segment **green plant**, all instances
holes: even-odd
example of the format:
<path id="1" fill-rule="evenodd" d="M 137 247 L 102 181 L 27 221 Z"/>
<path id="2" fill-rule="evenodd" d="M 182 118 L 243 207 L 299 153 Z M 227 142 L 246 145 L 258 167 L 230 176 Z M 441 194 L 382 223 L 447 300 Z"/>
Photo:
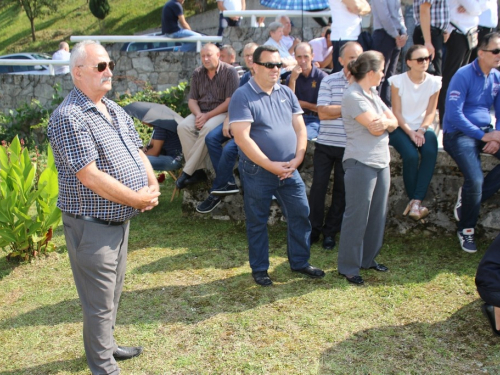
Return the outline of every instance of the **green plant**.
<path id="1" fill-rule="evenodd" d="M 16 135 L 10 146 L 3 142 L 3 147 L 0 147 L 0 248 L 10 248 L 9 259 L 16 258 L 24 261 L 28 261 L 40 254 L 53 250 L 53 245 L 50 241 L 52 237 L 52 228 L 57 226 L 61 218 L 61 211 L 56 207 L 58 192 L 57 173 L 50 145 L 48 151 L 46 168 L 39 174 L 38 173 L 41 168 L 38 153 L 32 160 L 28 151 Z M 32 213 L 36 207 L 36 214 Z"/>

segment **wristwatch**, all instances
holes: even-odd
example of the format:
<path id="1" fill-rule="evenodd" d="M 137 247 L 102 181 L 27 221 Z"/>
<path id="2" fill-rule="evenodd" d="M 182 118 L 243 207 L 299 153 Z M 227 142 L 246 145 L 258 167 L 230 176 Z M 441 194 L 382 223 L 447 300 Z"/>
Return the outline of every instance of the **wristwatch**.
<path id="1" fill-rule="evenodd" d="M 424 134 L 426 133 L 427 129 L 426 127 L 419 127 L 421 128 L 417 129 L 417 131 L 420 130 L 422 130 Z"/>

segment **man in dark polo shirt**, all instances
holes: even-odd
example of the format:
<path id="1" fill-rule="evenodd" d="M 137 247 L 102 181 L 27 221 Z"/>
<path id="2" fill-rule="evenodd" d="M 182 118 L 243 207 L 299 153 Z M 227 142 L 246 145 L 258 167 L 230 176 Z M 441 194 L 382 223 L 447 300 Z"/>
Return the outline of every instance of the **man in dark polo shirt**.
<path id="1" fill-rule="evenodd" d="M 304 184 L 297 169 L 303 160 L 307 145 L 306 129 L 301 115 L 302 111 L 296 97 L 289 88 L 277 83 L 280 78 L 281 59 L 278 50 L 272 46 L 260 46 L 255 51 L 253 57 L 255 75 L 248 83 L 236 90 L 231 100 L 229 108 L 230 125 L 235 141 L 240 149 L 239 171 L 244 184 L 244 203 L 250 264 L 255 282 L 262 286 L 272 285 L 272 281 L 268 275 L 269 261 L 269 245 L 267 229 L 268 211 L 274 194 L 288 223 L 288 240 L 287 253 L 292 271 L 299 272 L 313 278 L 324 277 L 324 271 L 309 265 L 311 225 L 308 218 L 309 210 Z"/>
<path id="2" fill-rule="evenodd" d="M 142 347 L 122 347 L 117 345 L 113 336 L 118 306 L 125 276 L 130 219 L 141 211 L 149 210 L 158 204 L 159 188 L 154 172 L 145 154 L 141 151 L 142 143 L 135 129 L 133 121 L 120 106 L 105 97 L 111 86 L 112 71 L 114 66 L 105 49 L 96 42 L 87 40 L 75 45 L 70 58 L 70 70 L 75 87 L 51 116 L 47 132 L 58 173 L 59 194 L 57 206 L 61 208 L 68 254 L 83 312 L 83 338 L 87 362 L 92 374 L 111 374 L 116 375 L 120 373 L 116 361 L 134 357 L 142 353 Z"/>
<path id="3" fill-rule="evenodd" d="M 236 69 L 230 65 L 220 61 L 220 51 L 214 44 L 208 43 L 200 51 L 202 66 L 195 69 L 192 78 L 188 102 L 191 113 L 178 126 L 177 130 L 182 146 L 185 162 L 183 172 L 176 182 L 177 188 L 182 189 L 187 185 L 197 183 L 206 177 L 203 171 L 205 159 L 208 151 L 205 142 L 206 135 L 213 129 L 222 123 L 226 117 L 230 99 L 239 84 L 239 78 Z"/>
<path id="4" fill-rule="evenodd" d="M 164 6 L 162 12 L 162 34 L 167 37 L 174 38 L 181 38 L 193 36 L 200 36 L 201 34 L 192 31 L 184 16 L 182 4 L 183 4 L 185 0 L 169 0 Z M 184 52 L 191 51 L 196 51 L 196 43 L 184 43 L 180 50 Z"/>
<path id="5" fill-rule="evenodd" d="M 295 58 L 298 63 L 291 73 L 286 82 L 289 88 L 294 91 L 299 101 L 300 106 L 304 112 L 303 117 L 306 126 L 307 134 L 307 139 L 311 140 L 317 138 L 320 126 L 320 122 L 317 111 L 317 99 L 321 81 L 327 74 L 312 64 L 313 58 L 312 48 L 308 42 L 301 42 L 295 48 Z"/>

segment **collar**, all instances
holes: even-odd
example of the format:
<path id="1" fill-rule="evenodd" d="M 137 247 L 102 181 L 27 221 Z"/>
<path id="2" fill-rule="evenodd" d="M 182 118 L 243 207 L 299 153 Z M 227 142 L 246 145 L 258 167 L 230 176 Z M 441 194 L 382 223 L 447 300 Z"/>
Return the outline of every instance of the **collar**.
<path id="1" fill-rule="evenodd" d="M 255 81 L 254 77 L 251 77 L 248 83 L 255 93 L 260 94 L 264 94 L 269 95 L 263 90 L 262 90 L 260 86 Z M 281 85 L 277 83 L 275 83 L 275 85 L 273 87 L 273 92 L 281 89 Z"/>
<path id="2" fill-rule="evenodd" d="M 226 63 L 219 60 L 218 63 L 216 70 L 216 74 L 218 74 L 221 68 L 221 65 Z M 206 74 L 208 74 L 208 68 L 207 70 L 203 64 L 201 65 L 203 66 L 201 66 Z"/>

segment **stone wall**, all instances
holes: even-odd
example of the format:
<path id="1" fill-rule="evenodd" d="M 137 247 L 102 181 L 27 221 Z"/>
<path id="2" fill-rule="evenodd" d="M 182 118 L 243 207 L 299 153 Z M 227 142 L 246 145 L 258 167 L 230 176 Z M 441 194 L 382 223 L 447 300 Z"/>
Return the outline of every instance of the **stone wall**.
<path id="1" fill-rule="evenodd" d="M 450 233 L 456 230 L 456 222 L 453 215 L 453 209 L 457 199 L 457 191 L 463 182 L 463 178 L 455 163 L 444 150 L 439 150 L 436 168 L 424 204 L 430 211 L 429 217 L 417 222 L 402 215 L 409 200 L 405 193 L 402 175 L 402 164 L 398 153 L 391 146 L 391 183 L 387 224 L 387 229 L 393 232 L 402 234 L 414 232 L 418 232 L 427 235 L 440 235 L 444 232 Z M 184 189 L 182 208 L 184 214 L 214 219 L 243 221 L 245 219 L 242 194 L 226 196 L 218 207 L 209 214 L 198 214 L 194 208 L 209 195 L 210 181 Z M 496 236 L 500 228 L 500 194 L 497 194 L 482 206 L 478 229 L 478 233 L 491 237 Z M 312 158 L 314 151 L 314 142 L 309 141 L 306 157 L 300 170 L 308 195 L 312 182 L 313 171 Z M 274 224 L 283 218 L 277 202 L 272 203 L 268 224 Z M 498 160 L 490 155 L 482 155 L 483 171 L 488 172 L 498 164 Z M 331 180 L 327 196 L 326 209 L 328 209 L 331 197 Z M 238 186 L 242 186 L 235 169 Z M 213 170 L 209 171 L 213 177 Z"/>

